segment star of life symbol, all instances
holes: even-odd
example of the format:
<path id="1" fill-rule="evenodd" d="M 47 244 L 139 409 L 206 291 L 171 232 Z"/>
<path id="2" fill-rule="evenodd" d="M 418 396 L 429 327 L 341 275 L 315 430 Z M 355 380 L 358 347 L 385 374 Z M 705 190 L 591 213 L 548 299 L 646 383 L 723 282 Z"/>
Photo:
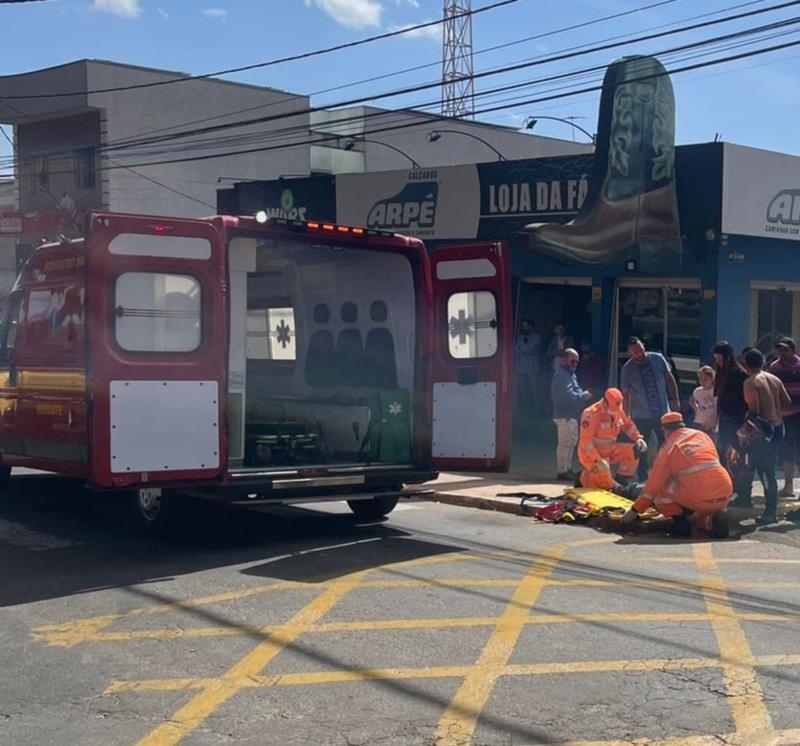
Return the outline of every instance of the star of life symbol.
<path id="1" fill-rule="evenodd" d="M 469 317 L 463 309 L 458 311 L 458 318 L 452 316 L 449 321 L 449 329 L 451 337 L 458 337 L 459 344 L 465 344 L 473 332 L 475 327 L 473 320 Z"/>
<path id="2" fill-rule="evenodd" d="M 286 324 L 284 320 L 281 320 L 280 324 L 276 328 L 277 340 L 283 348 L 287 347 L 291 340 L 291 328 Z"/>
<path id="3" fill-rule="evenodd" d="M 390 414 L 394 416 L 399 416 L 402 412 L 402 404 L 396 401 L 390 404 L 388 409 Z"/>

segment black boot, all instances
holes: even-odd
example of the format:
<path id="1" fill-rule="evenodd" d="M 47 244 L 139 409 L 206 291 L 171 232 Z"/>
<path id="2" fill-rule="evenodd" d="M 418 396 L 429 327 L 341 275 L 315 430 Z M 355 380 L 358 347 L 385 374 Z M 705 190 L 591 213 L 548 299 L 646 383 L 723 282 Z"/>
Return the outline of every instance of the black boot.
<path id="1" fill-rule="evenodd" d="M 673 525 L 669 532 L 674 536 L 686 538 L 691 537 L 692 531 L 690 520 L 687 515 L 680 515 L 673 518 Z"/>

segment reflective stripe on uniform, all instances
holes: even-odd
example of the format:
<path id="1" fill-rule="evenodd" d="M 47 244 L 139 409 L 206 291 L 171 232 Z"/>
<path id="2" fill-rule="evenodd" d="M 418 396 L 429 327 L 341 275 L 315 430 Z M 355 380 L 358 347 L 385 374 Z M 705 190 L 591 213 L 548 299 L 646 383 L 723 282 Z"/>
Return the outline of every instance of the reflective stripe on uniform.
<path id="1" fill-rule="evenodd" d="M 594 445 L 607 446 L 612 446 L 616 443 L 616 439 L 608 438 L 603 438 L 595 436 L 593 440 Z"/>
<path id="2" fill-rule="evenodd" d="M 677 473 L 675 476 L 678 477 L 685 475 L 697 473 L 713 468 L 721 466 L 720 461 L 716 460 L 689 467 Z"/>

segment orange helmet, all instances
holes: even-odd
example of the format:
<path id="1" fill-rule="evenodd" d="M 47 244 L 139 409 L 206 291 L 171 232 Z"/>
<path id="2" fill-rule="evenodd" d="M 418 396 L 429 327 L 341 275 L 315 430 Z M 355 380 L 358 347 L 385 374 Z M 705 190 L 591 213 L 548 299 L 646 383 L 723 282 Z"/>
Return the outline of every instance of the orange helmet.
<path id="1" fill-rule="evenodd" d="M 624 397 L 621 391 L 616 388 L 608 388 L 604 395 L 604 399 L 608 407 L 611 411 L 617 411 L 622 408 Z"/>
<path id="2" fill-rule="evenodd" d="M 679 412 L 675 412 L 671 411 L 666 413 L 662 416 L 659 423 L 663 426 L 678 424 L 683 424 L 683 415 Z"/>

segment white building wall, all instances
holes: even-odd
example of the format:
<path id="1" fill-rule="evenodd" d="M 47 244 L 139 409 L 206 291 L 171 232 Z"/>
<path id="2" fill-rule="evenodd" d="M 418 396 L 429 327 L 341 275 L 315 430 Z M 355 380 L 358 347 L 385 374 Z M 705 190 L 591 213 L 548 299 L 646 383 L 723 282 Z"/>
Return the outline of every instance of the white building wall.
<path id="1" fill-rule="evenodd" d="M 507 160 L 587 153 L 593 152 L 593 144 L 539 136 L 512 128 L 470 121 L 444 121 L 440 118 L 419 113 L 390 111 L 372 107 L 356 107 L 330 112 L 317 112 L 312 115 L 312 128 L 315 133 L 334 134 L 339 137 L 326 145 L 325 149 L 342 149 L 348 141 L 354 141 L 353 152 L 359 151 L 364 155 L 363 172 L 372 172 L 408 168 L 411 158 L 423 168 L 496 161 L 500 157 L 489 147 L 475 138 L 487 141 Z M 342 162 L 328 156 L 328 162 L 343 166 L 334 173 L 352 172 L 361 170 L 357 161 Z M 441 138 L 434 142 L 429 141 L 428 136 L 431 131 L 442 131 Z M 408 154 L 407 158 L 380 143 L 391 145 Z M 312 162 L 322 164 L 326 161 L 321 157 L 312 155 Z"/>
<path id="2" fill-rule="evenodd" d="M 273 179 L 285 175 L 308 175 L 310 166 L 308 139 L 308 98 L 266 88 L 208 80 L 190 80 L 171 84 L 121 92 L 89 94 L 88 104 L 103 111 L 103 141 L 107 150 L 102 160 L 104 202 L 115 211 L 188 217 L 215 214 L 216 189 L 232 182 L 228 179 Z M 92 61 L 88 64 L 87 87 L 94 90 L 175 78 L 171 73 Z M 123 149 L 113 149 L 114 144 L 124 140 L 152 137 L 251 118 L 293 113 L 298 115 L 244 127 L 232 128 L 163 143 L 144 144 Z M 275 146 L 281 149 L 168 164 L 142 165 L 151 162 L 216 155 L 235 150 L 247 150 Z"/>

